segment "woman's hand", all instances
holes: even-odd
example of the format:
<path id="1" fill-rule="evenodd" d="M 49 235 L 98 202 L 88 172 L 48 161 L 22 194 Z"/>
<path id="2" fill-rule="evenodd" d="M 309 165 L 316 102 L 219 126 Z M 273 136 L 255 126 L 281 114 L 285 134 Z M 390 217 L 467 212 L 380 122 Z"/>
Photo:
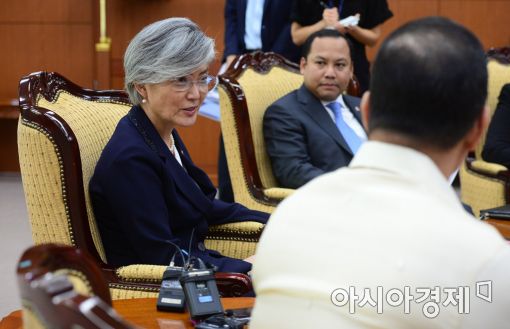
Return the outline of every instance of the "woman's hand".
<path id="1" fill-rule="evenodd" d="M 251 255 L 253 256 L 250 256 L 243 260 L 250 263 L 253 264 L 255 260 L 255 255 Z"/>
<path id="2" fill-rule="evenodd" d="M 338 25 L 339 16 L 337 8 L 335 7 L 336 8 L 332 8 L 324 9 L 323 14 L 323 20 L 326 28 L 334 28 Z"/>
<path id="3" fill-rule="evenodd" d="M 372 47 L 376 44 L 379 39 L 381 35 L 381 25 L 378 25 L 370 29 L 363 28 L 358 25 L 353 25 L 355 26 L 344 27 L 346 33 L 347 33 L 359 42 L 367 46 Z M 355 14 L 358 16 L 360 14 Z"/>
<path id="4" fill-rule="evenodd" d="M 357 25 L 345 26 L 340 23 L 340 21 L 339 20 L 335 26 L 335 27 L 340 33 L 347 34 L 352 32 L 359 28 L 359 26 Z M 360 14 L 358 13 L 354 16 L 360 17 Z"/>

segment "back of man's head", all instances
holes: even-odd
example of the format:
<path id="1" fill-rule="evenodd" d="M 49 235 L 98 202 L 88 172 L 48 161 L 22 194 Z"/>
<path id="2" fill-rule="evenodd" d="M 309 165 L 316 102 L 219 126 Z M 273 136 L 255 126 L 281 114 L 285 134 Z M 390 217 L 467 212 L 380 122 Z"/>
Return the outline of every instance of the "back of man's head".
<path id="1" fill-rule="evenodd" d="M 464 137 L 475 122 L 482 115 L 487 95 L 487 71 L 484 50 L 477 38 L 465 28 L 445 18 L 430 17 L 408 23 L 395 31 L 382 44 L 372 68 L 369 128 L 369 133 L 378 129 L 399 134 L 420 144 L 443 150 L 449 149 L 455 145 Z"/>

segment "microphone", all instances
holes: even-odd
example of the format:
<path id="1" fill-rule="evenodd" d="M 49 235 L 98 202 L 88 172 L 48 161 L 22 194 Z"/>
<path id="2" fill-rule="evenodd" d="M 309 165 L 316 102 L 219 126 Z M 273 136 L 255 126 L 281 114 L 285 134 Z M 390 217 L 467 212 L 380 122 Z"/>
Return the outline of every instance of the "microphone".
<path id="1" fill-rule="evenodd" d="M 179 246 L 173 242 L 169 240 L 166 240 L 164 241 L 171 245 L 177 249 L 174 253 L 171 259 L 169 266 L 173 266 L 174 265 L 174 261 L 175 255 L 178 251 L 180 255 L 182 260 L 183 268 L 186 263 L 186 260 L 184 256 L 183 252 Z M 188 263 L 189 261 L 189 254 L 188 256 Z"/>
<path id="2" fill-rule="evenodd" d="M 186 267 L 188 270 L 190 265 L 191 259 L 191 249 L 193 237 L 195 230 L 195 226 L 192 230 L 190 237 L 188 248 L 188 264 L 187 262 Z"/>

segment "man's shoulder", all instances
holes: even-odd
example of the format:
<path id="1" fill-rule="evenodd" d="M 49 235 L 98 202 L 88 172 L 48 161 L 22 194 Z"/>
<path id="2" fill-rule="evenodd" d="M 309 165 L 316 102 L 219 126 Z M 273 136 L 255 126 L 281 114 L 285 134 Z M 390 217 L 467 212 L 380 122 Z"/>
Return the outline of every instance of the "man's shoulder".
<path id="1" fill-rule="evenodd" d="M 344 101 L 349 105 L 359 106 L 360 102 L 361 102 L 361 98 L 359 97 L 349 95 L 345 94 L 343 97 Z"/>
<path id="2" fill-rule="evenodd" d="M 268 107 L 285 105 L 285 104 L 298 102 L 298 90 L 300 89 L 295 89 L 281 97 L 271 104 L 271 105 Z"/>
<path id="3" fill-rule="evenodd" d="M 295 110 L 298 103 L 299 103 L 297 94 L 298 90 L 296 89 L 281 97 L 275 101 L 271 105 L 270 104 L 265 112 L 264 117 L 273 115 L 282 114 L 291 114 L 291 113 L 295 114 L 296 110 Z"/>

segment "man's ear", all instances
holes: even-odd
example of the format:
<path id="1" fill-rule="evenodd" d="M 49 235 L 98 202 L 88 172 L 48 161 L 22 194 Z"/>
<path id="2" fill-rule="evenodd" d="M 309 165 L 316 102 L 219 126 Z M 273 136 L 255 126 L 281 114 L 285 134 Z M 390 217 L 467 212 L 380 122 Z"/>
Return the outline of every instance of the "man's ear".
<path id="1" fill-rule="evenodd" d="M 370 93 L 371 92 L 367 91 L 363 94 L 360 105 L 362 122 L 364 127 L 368 134 L 369 123 L 370 117 Z"/>
<path id="2" fill-rule="evenodd" d="M 306 65 L 306 61 L 305 57 L 301 57 L 300 62 L 300 72 L 303 76 L 304 72 L 304 69 Z"/>
<path id="3" fill-rule="evenodd" d="M 487 104 L 483 109 L 482 113 L 475 122 L 470 130 L 467 134 L 465 138 L 465 143 L 466 147 L 469 151 L 473 151 L 476 147 L 481 138 L 486 131 L 490 120 L 489 107 Z"/>

